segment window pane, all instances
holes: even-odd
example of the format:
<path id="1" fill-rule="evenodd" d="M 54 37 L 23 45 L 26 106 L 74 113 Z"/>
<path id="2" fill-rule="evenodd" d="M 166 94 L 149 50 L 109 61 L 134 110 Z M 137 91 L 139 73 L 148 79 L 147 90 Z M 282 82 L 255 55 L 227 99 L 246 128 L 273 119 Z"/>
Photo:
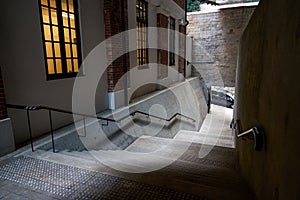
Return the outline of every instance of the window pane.
<path id="1" fill-rule="evenodd" d="M 75 13 L 74 12 L 74 7 L 73 0 L 68 0 L 69 4 L 69 12 Z"/>
<path id="2" fill-rule="evenodd" d="M 74 72 L 78 72 L 79 71 L 78 60 L 79 59 L 73 59 L 74 71 Z"/>
<path id="3" fill-rule="evenodd" d="M 62 10 L 67 11 L 68 11 L 67 7 L 67 3 L 66 0 L 62 0 Z"/>
<path id="4" fill-rule="evenodd" d="M 46 55 L 49 59 L 49 57 L 53 57 L 53 52 L 52 43 L 50 42 L 46 42 Z"/>
<path id="5" fill-rule="evenodd" d="M 62 13 L 63 21 L 63 26 L 68 27 L 69 27 L 68 16 L 69 15 L 65 12 Z"/>
<path id="6" fill-rule="evenodd" d="M 136 16 L 137 36 L 137 46 L 139 49 L 137 55 L 137 59 L 138 65 L 142 65 L 147 63 L 148 61 L 148 52 L 146 48 L 147 48 L 147 32 L 146 28 L 148 25 L 147 6 L 148 6 L 147 2 L 141 1 L 142 0 L 137 0 L 136 3 Z"/>
<path id="7" fill-rule="evenodd" d="M 56 0 L 50 0 L 50 6 L 54 8 L 56 8 Z"/>
<path id="8" fill-rule="evenodd" d="M 77 42 L 76 37 L 76 30 L 72 29 L 71 32 L 71 39 L 72 43 L 76 43 Z"/>
<path id="9" fill-rule="evenodd" d="M 47 6 L 48 6 L 48 1 L 46 0 L 41 0 L 41 4 Z"/>
<path id="10" fill-rule="evenodd" d="M 57 25 L 58 25 L 57 14 L 56 10 L 52 9 L 51 10 L 51 16 L 52 24 Z"/>
<path id="11" fill-rule="evenodd" d="M 78 45 L 74 44 L 72 46 L 73 53 L 73 57 L 78 57 L 77 54 L 77 46 Z"/>
<path id="12" fill-rule="evenodd" d="M 70 20 L 70 26 L 71 28 L 75 28 L 75 18 L 74 14 L 69 14 Z"/>
<path id="13" fill-rule="evenodd" d="M 56 58 L 61 57 L 61 55 L 60 44 L 58 43 L 54 43 L 55 55 Z"/>
<path id="14" fill-rule="evenodd" d="M 72 64 L 72 60 L 71 59 L 67 59 L 67 71 L 68 73 L 72 73 L 73 71 Z"/>
<path id="15" fill-rule="evenodd" d="M 52 27 L 53 31 L 53 40 L 55 41 L 59 41 L 59 31 L 57 26 L 54 26 Z"/>
<path id="16" fill-rule="evenodd" d="M 44 32 L 45 40 L 52 40 L 51 37 L 50 25 L 44 25 Z"/>
<path id="17" fill-rule="evenodd" d="M 48 74 L 55 74 L 54 65 L 54 60 L 52 59 L 47 59 L 48 69 Z"/>
<path id="18" fill-rule="evenodd" d="M 66 56 L 67 58 L 71 58 L 71 53 L 70 44 L 65 44 Z"/>
<path id="19" fill-rule="evenodd" d="M 42 11 L 43 23 L 50 23 L 49 17 L 49 13 L 48 8 L 42 7 Z"/>
<path id="20" fill-rule="evenodd" d="M 65 42 L 70 42 L 70 36 L 69 29 L 68 28 L 64 28 L 64 36 Z"/>
<path id="21" fill-rule="evenodd" d="M 63 72 L 62 69 L 62 63 L 61 59 L 56 59 L 56 72 L 59 74 Z"/>

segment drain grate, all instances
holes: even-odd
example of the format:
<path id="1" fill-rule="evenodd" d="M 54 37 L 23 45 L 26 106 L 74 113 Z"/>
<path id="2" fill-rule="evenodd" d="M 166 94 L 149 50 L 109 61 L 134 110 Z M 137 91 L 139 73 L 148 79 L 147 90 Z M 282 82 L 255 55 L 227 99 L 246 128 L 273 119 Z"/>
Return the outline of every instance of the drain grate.
<path id="1" fill-rule="evenodd" d="M 206 198 L 180 192 L 166 188 L 132 181 L 104 174 L 90 171 L 69 166 L 53 163 L 52 162 L 25 157 L 20 157 L 1 166 L 0 167 L 0 178 L 12 181 L 23 185 L 59 196 L 63 199 L 121 199 L 142 199 L 140 200 L 149 199 L 178 199 L 185 200 L 183 199 L 205 200 Z"/>

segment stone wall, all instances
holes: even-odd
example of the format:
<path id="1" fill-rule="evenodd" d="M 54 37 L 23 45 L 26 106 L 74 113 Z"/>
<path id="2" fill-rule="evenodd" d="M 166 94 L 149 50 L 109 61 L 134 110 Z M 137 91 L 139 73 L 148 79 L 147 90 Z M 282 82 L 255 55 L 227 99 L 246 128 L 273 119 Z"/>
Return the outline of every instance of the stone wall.
<path id="1" fill-rule="evenodd" d="M 192 63 L 195 68 L 194 75 L 199 72 L 208 85 L 231 86 L 235 86 L 235 81 L 239 40 L 255 8 L 256 7 L 236 7 L 232 8 L 229 8 L 217 10 L 209 12 L 197 12 L 188 14 L 188 18 L 189 24 L 187 28 L 187 34 L 194 39 L 193 42 L 193 54 Z"/>

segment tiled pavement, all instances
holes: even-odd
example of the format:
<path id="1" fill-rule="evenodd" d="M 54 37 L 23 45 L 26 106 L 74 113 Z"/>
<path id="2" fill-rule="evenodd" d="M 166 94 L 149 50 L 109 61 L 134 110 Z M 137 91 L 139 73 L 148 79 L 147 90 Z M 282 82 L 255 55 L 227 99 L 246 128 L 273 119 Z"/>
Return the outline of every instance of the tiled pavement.
<path id="1" fill-rule="evenodd" d="M 20 157 L 1 164 L 0 171 L 0 199 L 41 199 L 45 200 L 56 199 L 119 199 L 138 199 L 142 200 L 147 199 L 184 199 L 208 199 L 206 198 L 173 190 L 166 188 L 148 184 L 140 183 L 97 172 L 90 171 L 73 167 L 27 157 Z"/>

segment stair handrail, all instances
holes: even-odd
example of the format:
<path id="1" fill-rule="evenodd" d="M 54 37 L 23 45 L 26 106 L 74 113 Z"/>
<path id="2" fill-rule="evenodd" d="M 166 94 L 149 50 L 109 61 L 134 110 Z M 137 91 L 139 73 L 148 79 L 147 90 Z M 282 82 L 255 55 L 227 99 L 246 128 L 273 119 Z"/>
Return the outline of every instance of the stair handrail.
<path id="1" fill-rule="evenodd" d="M 148 117 L 152 117 L 157 119 L 169 122 L 173 120 L 175 117 L 180 116 L 185 118 L 194 122 L 196 122 L 196 120 L 192 118 L 177 112 L 177 113 L 174 114 L 174 115 L 167 119 L 168 118 L 164 118 L 150 114 L 145 112 L 139 111 L 135 111 L 131 113 L 128 115 L 134 116 L 136 113 L 144 115 Z"/>
<path id="2" fill-rule="evenodd" d="M 130 116 L 134 116 L 137 113 L 144 115 L 148 117 L 152 117 L 157 119 L 162 120 L 169 122 L 173 120 L 175 117 L 180 116 L 190 120 L 194 122 L 196 122 L 196 120 L 180 113 L 176 113 L 171 117 L 168 119 L 153 115 L 145 112 L 139 111 L 134 111 L 127 115 L 121 118 L 116 120 L 114 119 L 96 116 L 80 113 L 78 113 L 62 109 L 55 108 L 47 106 L 38 106 L 22 105 L 10 104 L 6 104 L 7 108 L 17 109 L 22 110 L 26 110 L 27 114 L 28 129 L 29 131 L 30 140 L 32 152 L 34 151 L 31 124 L 29 112 L 30 111 L 47 110 L 49 114 L 50 130 L 52 145 L 53 152 L 55 153 L 54 135 L 52 117 L 52 111 L 62 113 L 76 115 L 83 117 L 84 129 L 84 133 L 86 137 L 86 126 L 85 122 L 86 118 L 92 118 L 101 120 L 106 121 L 106 124 L 101 124 L 104 126 L 108 126 L 108 122 L 111 122 L 118 123 L 127 118 Z"/>
<path id="3" fill-rule="evenodd" d="M 236 120 L 234 123 L 234 120 L 233 120 L 230 126 L 232 128 L 235 130 L 238 138 L 243 138 L 246 136 L 253 136 L 254 143 L 254 147 L 256 151 L 262 151 L 264 143 L 264 134 L 261 128 L 256 127 L 256 126 L 250 129 L 243 132 L 241 132 L 241 129 L 240 120 Z M 253 139 L 249 137 L 247 137 L 250 139 Z"/>

